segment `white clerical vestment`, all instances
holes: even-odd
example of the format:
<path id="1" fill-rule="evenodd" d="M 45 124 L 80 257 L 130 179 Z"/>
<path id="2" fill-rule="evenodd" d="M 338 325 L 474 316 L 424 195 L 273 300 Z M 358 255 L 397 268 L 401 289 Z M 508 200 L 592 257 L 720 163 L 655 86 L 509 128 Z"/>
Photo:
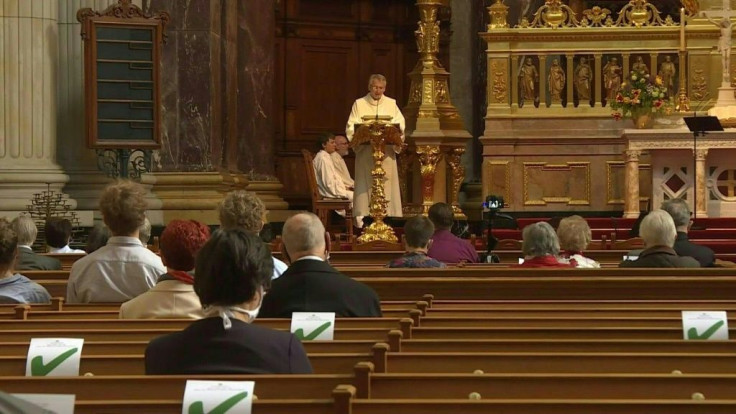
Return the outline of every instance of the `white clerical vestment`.
<path id="1" fill-rule="evenodd" d="M 362 116 L 388 115 L 392 117 L 391 122 L 399 124 L 402 134 L 402 142 L 405 125 L 405 120 L 394 99 L 384 96 L 378 102 L 368 94 L 356 100 L 353 105 L 346 129 L 346 137 L 352 141 L 355 125 L 362 123 Z M 355 193 L 353 212 L 355 216 L 366 216 L 370 215 L 369 205 L 372 180 L 371 173 L 374 164 L 371 145 L 358 145 L 354 150 L 356 155 L 354 195 Z M 384 193 L 388 202 L 387 211 L 387 216 L 402 217 L 402 206 L 396 156 L 396 151 L 400 149 L 388 144 L 385 149 L 385 156 L 382 166 L 386 173 L 386 179 L 384 183 Z"/>
<path id="2" fill-rule="evenodd" d="M 313 163 L 318 187 L 321 196 L 329 198 L 349 198 L 352 202 L 353 196 L 353 191 L 347 190 L 335 168 L 331 156 L 325 150 L 321 150 L 315 155 Z"/>
<path id="3" fill-rule="evenodd" d="M 351 178 L 349 170 L 342 156 L 336 151 L 331 154 L 334 166 L 344 185 L 348 188 L 354 187 L 354 180 Z"/>

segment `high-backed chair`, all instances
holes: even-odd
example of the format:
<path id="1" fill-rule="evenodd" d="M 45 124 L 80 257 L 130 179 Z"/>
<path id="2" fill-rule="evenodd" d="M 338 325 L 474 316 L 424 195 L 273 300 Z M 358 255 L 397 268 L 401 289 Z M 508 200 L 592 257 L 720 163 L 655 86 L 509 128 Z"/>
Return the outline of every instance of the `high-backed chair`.
<path id="1" fill-rule="evenodd" d="M 326 229 L 330 226 L 330 217 L 331 211 L 340 210 L 345 210 L 345 220 L 346 230 L 349 240 L 353 234 L 353 214 L 350 200 L 345 199 L 325 198 L 319 193 L 313 161 L 313 156 L 310 151 L 302 148 L 302 152 L 312 200 L 312 211 L 319 217 Z"/>

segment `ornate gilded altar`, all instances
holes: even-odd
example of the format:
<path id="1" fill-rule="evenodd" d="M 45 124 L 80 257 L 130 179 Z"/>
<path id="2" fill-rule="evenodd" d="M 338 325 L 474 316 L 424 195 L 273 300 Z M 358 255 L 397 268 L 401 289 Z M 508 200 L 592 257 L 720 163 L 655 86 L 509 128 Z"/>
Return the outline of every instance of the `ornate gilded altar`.
<path id="1" fill-rule="evenodd" d="M 616 15 L 606 8 L 596 7 L 580 11 L 572 10 L 567 1 L 548 0 L 529 18 L 512 25 L 507 20 L 510 1 L 498 0 L 488 8 L 489 20 L 487 31 L 479 35 L 487 44 L 487 107 L 483 147 L 483 197 L 492 194 L 502 195 L 511 211 L 620 211 L 624 208 L 626 169 L 624 129 L 633 127 L 630 120 L 614 120 L 608 102 L 615 99 L 630 70 L 636 69 L 661 78 L 668 88 L 673 109 L 705 111 L 713 104 L 720 83 L 721 60 L 716 48 L 720 31 L 706 20 L 694 16 L 697 4 L 689 1 L 682 15 L 664 16 L 647 0 L 630 0 Z M 639 202 L 644 206 L 651 197 L 652 175 L 648 152 L 642 152 L 637 166 L 641 191 Z M 673 128 L 682 126 L 681 115 L 673 114 L 658 120 L 654 128 Z"/>

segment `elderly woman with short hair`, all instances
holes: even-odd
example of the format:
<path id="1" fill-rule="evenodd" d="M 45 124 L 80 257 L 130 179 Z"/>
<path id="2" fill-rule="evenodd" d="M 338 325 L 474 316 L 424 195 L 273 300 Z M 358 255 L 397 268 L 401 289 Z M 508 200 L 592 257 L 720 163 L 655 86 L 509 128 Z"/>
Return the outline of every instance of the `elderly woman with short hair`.
<path id="1" fill-rule="evenodd" d="M 524 256 L 524 262 L 518 267 L 574 267 L 574 265 L 560 261 L 558 257 L 560 252 L 560 246 L 558 238 L 553 227 L 549 224 L 545 222 L 536 222 L 525 227 L 522 233 L 523 242 L 522 245 L 522 252 Z"/>
<path id="2" fill-rule="evenodd" d="M 664 268 L 674 267 L 683 268 L 700 267 L 699 262 L 692 257 L 682 256 L 678 256 L 673 248 L 677 236 L 677 232 L 673 219 L 670 214 L 663 210 L 654 210 L 647 215 L 641 223 L 640 232 L 640 236 L 643 240 L 645 244 L 645 249 L 641 252 L 636 260 L 626 260 L 620 263 L 618 267 L 641 267 Z"/>
<path id="3" fill-rule="evenodd" d="M 599 268 L 600 264 L 594 260 L 584 256 L 583 252 L 591 242 L 592 238 L 592 232 L 585 219 L 578 215 L 574 215 L 562 219 L 557 229 L 557 233 L 562 251 L 560 261 L 565 261 L 579 268 Z"/>

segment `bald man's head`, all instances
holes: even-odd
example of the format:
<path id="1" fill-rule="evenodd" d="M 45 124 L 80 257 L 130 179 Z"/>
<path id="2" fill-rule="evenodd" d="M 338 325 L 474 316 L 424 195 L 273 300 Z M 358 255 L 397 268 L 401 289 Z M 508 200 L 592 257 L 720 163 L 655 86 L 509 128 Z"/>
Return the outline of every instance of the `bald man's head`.
<path id="1" fill-rule="evenodd" d="M 325 229 L 318 216 L 312 213 L 299 213 L 286 220 L 282 232 L 282 238 L 287 252 L 292 262 L 301 257 L 309 255 L 326 256 L 326 250 Z"/>

